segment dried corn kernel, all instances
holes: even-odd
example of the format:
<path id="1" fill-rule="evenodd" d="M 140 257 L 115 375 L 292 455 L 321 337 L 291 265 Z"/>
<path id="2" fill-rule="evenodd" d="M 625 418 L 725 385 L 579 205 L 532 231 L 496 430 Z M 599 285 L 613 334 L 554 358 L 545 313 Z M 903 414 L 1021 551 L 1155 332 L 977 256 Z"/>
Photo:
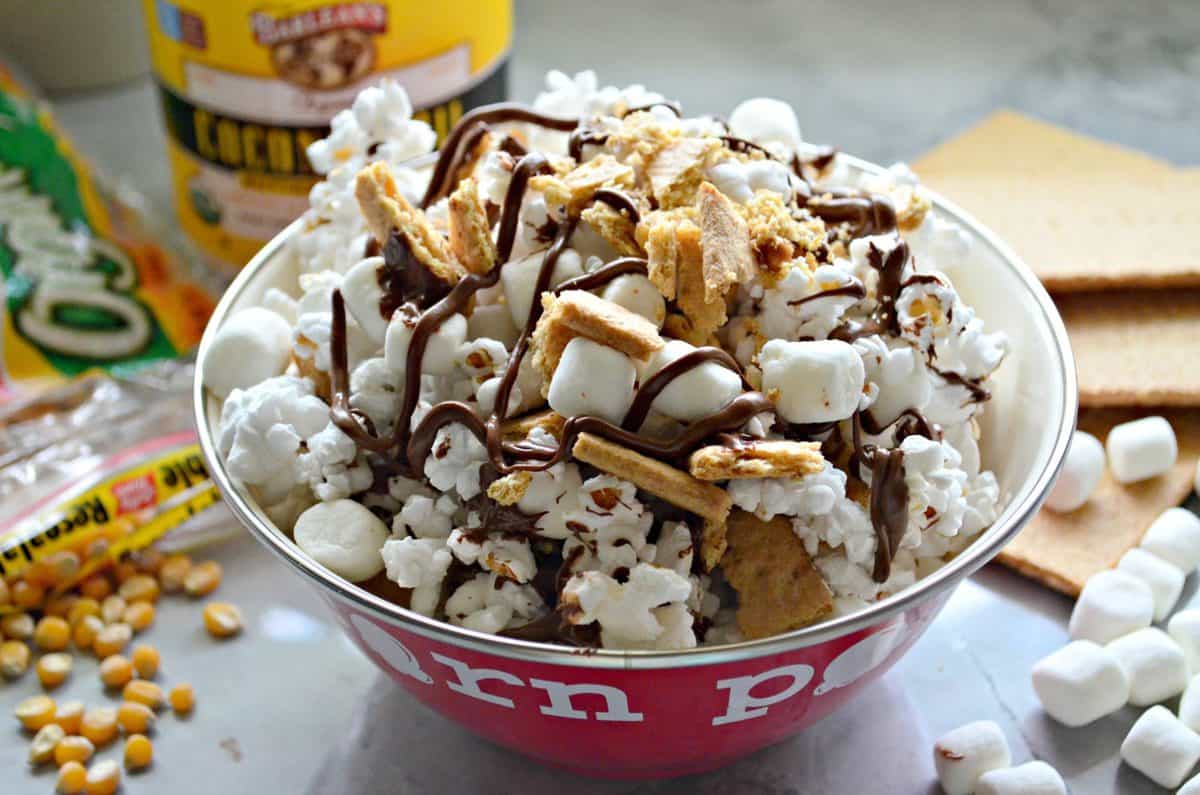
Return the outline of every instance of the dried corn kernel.
<path id="1" fill-rule="evenodd" d="M 74 605 L 80 598 L 74 594 L 63 594 L 48 598 L 43 608 L 43 614 L 47 616 L 56 616 L 65 619 Z"/>
<path id="2" fill-rule="evenodd" d="M 100 679 L 106 687 L 115 689 L 122 688 L 133 679 L 133 666 L 129 659 L 119 654 L 113 654 L 103 659 L 99 667 Z"/>
<path id="3" fill-rule="evenodd" d="M 129 643 L 132 638 L 132 628 L 126 623 L 114 623 L 105 627 L 97 635 L 93 645 L 93 649 L 97 657 L 102 659 L 122 651 Z"/>
<path id="4" fill-rule="evenodd" d="M 59 686 L 69 677 L 73 664 L 73 659 L 71 655 L 63 653 L 50 653 L 42 656 L 38 661 L 36 669 L 39 680 L 44 688 L 48 690 Z"/>
<path id="5" fill-rule="evenodd" d="M 120 768 L 114 760 L 103 760 L 92 766 L 87 772 L 86 776 L 85 791 L 86 795 L 113 795 L 120 786 L 121 775 Z"/>
<path id="6" fill-rule="evenodd" d="M 80 590 L 83 596 L 90 598 L 99 602 L 104 599 L 112 593 L 113 587 L 111 582 L 104 574 L 98 574 L 85 579 L 80 586 Z"/>
<path id="7" fill-rule="evenodd" d="M 184 589 L 184 581 L 192 566 L 192 560 L 185 554 L 176 554 L 168 557 L 164 560 L 158 572 L 161 588 L 164 593 L 175 593 Z"/>
<path id="8" fill-rule="evenodd" d="M 40 695 L 28 698 L 20 702 L 14 710 L 14 714 L 27 731 L 35 732 L 53 721 L 56 708 L 55 702 L 49 697 Z"/>
<path id="9" fill-rule="evenodd" d="M 11 593 L 7 581 L 0 577 L 0 605 L 7 605 L 11 603 Z"/>
<path id="10" fill-rule="evenodd" d="M 96 638 L 104 628 L 103 622 L 98 615 L 85 615 L 79 622 L 74 625 L 72 632 L 72 640 L 77 650 L 83 651 L 92 650 Z"/>
<path id="11" fill-rule="evenodd" d="M 54 722 L 62 727 L 68 735 L 74 735 L 79 733 L 85 707 L 82 701 L 75 700 L 58 704 L 55 713 Z"/>
<path id="12" fill-rule="evenodd" d="M 43 603 L 45 598 L 45 589 L 39 585 L 34 584 L 26 580 L 18 580 L 11 588 L 13 604 L 22 609 L 32 609 L 40 607 Z"/>
<path id="13" fill-rule="evenodd" d="M 211 593 L 220 585 L 222 577 L 222 567 L 215 561 L 206 561 L 192 567 L 184 578 L 184 588 L 188 595 L 195 597 L 205 596 Z"/>
<path id="14" fill-rule="evenodd" d="M 90 760 L 94 753 L 95 747 L 87 738 L 79 736 L 66 736 L 58 744 L 54 751 L 54 762 L 61 767 L 67 763 L 72 761 L 80 763 L 85 763 Z"/>
<path id="15" fill-rule="evenodd" d="M 117 710 L 110 707 L 92 707 L 85 711 L 81 722 L 80 733 L 98 748 L 106 746 L 116 738 L 118 733 Z"/>
<path id="16" fill-rule="evenodd" d="M 85 789 L 87 772 L 82 763 L 75 761 L 68 761 L 60 767 L 57 779 L 57 790 L 60 795 L 83 795 Z"/>
<path id="17" fill-rule="evenodd" d="M 145 644 L 141 644 L 133 648 L 131 660 L 138 677 L 142 679 L 153 679 L 157 674 L 160 664 L 160 655 L 155 647 Z"/>
<path id="18" fill-rule="evenodd" d="M 63 550 L 35 563 L 25 572 L 24 579 L 28 582 L 46 588 L 52 588 L 58 585 L 69 581 L 78 574 L 81 563 L 79 556 L 70 550 Z"/>
<path id="19" fill-rule="evenodd" d="M 190 713 L 194 709 L 195 703 L 194 689 L 191 684 L 181 683 L 171 688 L 168 695 L 168 700 L 173 711 L 180 715 L 185 715 Z"/>
<path id="20" fill-rule="evenodd" d="M 160 586 L 155 578 L 146 574 L 138 573 L 123 582 L 118 591 L 119 595 L 128 603 L 145 602 L 156 603 L 160 594 Z"/>
<path id="21" fill-rule="evenodd" d="M 39 729 L 31 743 L 29 751 L 29 761 L 36 766 L 52 760 L 57 746 L 65 737 L 64 729 L 56 724 L 50 723 Z"/>
<path id="22" fill-rule="evenodd" d="M 70 627 L 65 619 L 57 616 L 45 616 L 37 623 L 33 637 L 34 642 L 41 650 L 55 652 L 64 650 L 70 644 Z"/>
<path id="23" fill-rule="evenodd" d="M 17 640 L 26 640 L 32 637 L 35 627 L 33 618 L 25 612 L 11 613 L 0 617 L 0 631 L 6 638 Z"/>
<path id="24" fill-rule="evenodd" d="M 105 598 L 101 603 L 101 618 L 106 624 L 110 624 L 120 621 L 128 605 L 128 603 L 119 595 L 114 594 Z"/>
<path id="25" fill-rule="evenodd" d="M 152 682 L 144 680 L 132 680 L 126 684 L 122 692 L 122 696 L 125 700 L 143 704 L 148 707 L 155 710 L 162 708 L 165 701 L 163 692 L 160 686 Z"/>
<path id="26" fill-rule="evenodd" d="M 125 768 L 131 771 L 143 769 L 151 764 L 153 760 L 153 743 L 144 735 L 139 733 L 133 735 L 128 738 L 125 745 L 124 758 Z"/>
<path id="27" fill-rule="evenodd" d="M 153 728 L 156 718 L 155 712 L 147 705 L 131 701 L 125 701 L 118 708 L 117 716 L 118 722 L 126 734 L 145 733 Z"/>
<path id="28" fill-rule="evenodd" d="M 239 608 L 229 603 L 213 602 L 206 605 L 203 611 L 203 618 L 205 627 L 212 636 L 222 638 L 233 636 L 240 632 L 242 628 L 242 618 Z"/>
<path id="29" fill-rule="evenodd" d="M 29 669 L 31 653 L 27 644 L 19 640 L 11 640 L 0 643 L 0 675 L 7 679 L 14 679 L 22 675 Z"/>
<path id="30" fill-rule="evenodd" d="M 72 605 L 66 617 L 69 624 L 73 627 L 79 623 L 86 616 L 100 616 L 100 603 L 96 600 L 89 597 L 80 597 Z"/>
<path id="31" fill-rule="evenodd" d="M 139 574 L 137 567 L 132 561 L 125 560 L 116 564 L 113 568 L 113 574 L 119 585 L 122 584 L 131 578 Z"/>
<path id="32" fill-rule="evenodd" d="M 122 621 L 129 625 L 135 633 L 141 632 L 149 628 L 154 622 L 156 615 L 156 610 L 153 604 L 144 601 L 130 604 L 123 616 Z"/>

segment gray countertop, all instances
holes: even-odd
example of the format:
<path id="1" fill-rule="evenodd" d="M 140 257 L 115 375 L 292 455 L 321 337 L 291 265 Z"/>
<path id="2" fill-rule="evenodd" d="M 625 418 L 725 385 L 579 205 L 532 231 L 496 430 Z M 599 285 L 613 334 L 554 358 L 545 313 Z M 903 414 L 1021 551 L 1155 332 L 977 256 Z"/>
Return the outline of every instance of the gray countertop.
<path id="1" fill-rule="evenodd" d="M 1128 709 L 1084 730 L 1063 729 L 1042 716 L 1027 681 L 1031 663 L 1064 643 L 1069 601 L 992 565 L 963 585 L 929 632 L 892 671 L 849 706 L 804 734 L 716 773 L 673 782 L 625 783 L 593 781 L 550 770 L 483 743 L 412 701 L 343 640 L 309 588 L 244 536 L 212 550 L 228 566 L 223 595 L 243 606 L 249 630 L 220 649 L 199 628 L 198 609 L 184 602 L 167 602 L 150 637 L 163 651 L 169 680 L 189 677 L 197 686 L 199 708 L 184 726 L 167 716 L 158 730 L 158 761 L 150 772 L 127 780 L 128 793 L 309 792 L 318 795 L 467 792 L 524 793 L 934 793 L 930 745 L 941 732 L 976 718 L 996 719 L 1008 734 L 1017 761 L 1042 757 L 1060 769 L 1075 793 L 1147 793 L 1161 791 L 1116 761 L 1117 748 L 1137 714 Z M 725 112 L 747 95 L 775 95 L 795 103 L 806 136 L 882 162 L 913 157 L 999 107 L 1009 107 L 1190 166 L 1200 161 L 1200 3 L 1020 0 L 1005 3 L 866 0 L 716 3 L 614 0 L 607 3 L 519 2 L 512 74 L 512 96 L 531 98 L 547 68 L 596 68 L 604 82 L 641 82 L 681 100 L 690 112 Z M 96 161 L 144 192 L 154 207 L 169 208 L 169 179 L 154 96 L 148 79 L 109 90 L 58 99 L 58 117 Z M 0 746 L 0 764 L 11 772 L 1 792 L 51 792 L 53 776 L 24 772 L 25 745 L 13 728 Z M 81 663 L 61 698 L 99 699 L 93 662 Z M 0 689 L 0 712 L 36 690 L 31 679 Z"/>

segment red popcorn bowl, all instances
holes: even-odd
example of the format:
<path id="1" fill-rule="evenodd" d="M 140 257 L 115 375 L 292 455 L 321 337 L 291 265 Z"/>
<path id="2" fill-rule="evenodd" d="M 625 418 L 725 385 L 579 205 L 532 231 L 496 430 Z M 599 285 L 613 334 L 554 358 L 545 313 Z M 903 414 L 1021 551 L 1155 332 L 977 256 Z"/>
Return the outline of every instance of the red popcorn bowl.
<path id="1" fill-rule="evenodd" d="M 993 399 L 981 417 L 982 464 L 996 473 L 1003 500 L 998 519 L 957 557 L 912 586 L 856 613 L 771 638 L 670 652 L 575 649 L 482 634 L 414 613 L 334 575 L 303 553 L 229 473 L 216 445 L 221 403 L 196 380 L 194 395 L 200 442 L 214 480 L 235 516 L 265 545 L 320 590 L 347 634 L 373 662 L 421 702 L 488 740 L 544 762 L 586 774 L 622 778 L 670 777 L 714 769 L 805 729 L 843 705 L 892 666 L 917 641 L 963 579 L 992 559 L 1035 513 L 1054 481 L 1074 429 L 1077 404 L 1075 369 L 1064 326 L 1052 302 L 1032 272 L 996 236 L 954 205 L 933 195 L 933 214 L 960 225 L 971 244 L 963 261 L 948 274 L 989 327 L 1007 332 L 1012 350 L 991 384 Z M 218 305 L 199 348 L 197 373 L 204 372 L 216 332 L 236 311 L 260 304 L 268 287 L 295 292 L 298 269 L 287 245 L 299 222 L 277 235 L 240 273 Z M 843 155 L 857 172 L 879 173 L 880 167 Z"/>

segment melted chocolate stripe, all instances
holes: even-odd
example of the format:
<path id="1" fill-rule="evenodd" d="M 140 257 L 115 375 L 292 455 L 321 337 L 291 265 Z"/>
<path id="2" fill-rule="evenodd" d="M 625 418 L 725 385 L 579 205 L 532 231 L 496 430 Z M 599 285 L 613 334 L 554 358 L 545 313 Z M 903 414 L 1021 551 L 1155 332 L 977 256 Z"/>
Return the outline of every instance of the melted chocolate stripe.
<path id="1" fill-rule="evenodd" d="M 640 213 L 634 200 L 629 195 L 617 190 L 609 188 L 602 188 L 597 190 L 593 196 L 593 200 L 601 202 L 624 214 L 632 223 L 637 224 L 640 220 Z"/>
<path id="2" fill-rule="evenodd" d="M 724 350 L 714 347 L 700 347 L 668 363 L 650 378 L 638 389 L 633 402 L 622 421 L 621 428 L 627 431 L 637 431 L 644 422 L 656 398 L 674 381 L 688 372 L 709 362 L 715 362 L 738 374 L 747 390 L 752 390 L 737 362 Z"/>

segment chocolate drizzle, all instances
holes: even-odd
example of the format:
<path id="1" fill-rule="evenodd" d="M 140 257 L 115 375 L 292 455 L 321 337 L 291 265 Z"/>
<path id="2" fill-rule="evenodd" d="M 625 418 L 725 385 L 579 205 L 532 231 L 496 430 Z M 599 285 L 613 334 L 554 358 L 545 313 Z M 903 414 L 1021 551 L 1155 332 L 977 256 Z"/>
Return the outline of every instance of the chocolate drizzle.
<path id="1" fill-rule="evenodd" d="M 583 147 L 587 145 L 593 145 L 602 146 L 607 142 L 609 137 L 607 133 L 580 126 L 573 130 L 568 138 L 568 155 L 577 162 L 582 162 Z"/>
<path id="2" fill-rule="evenodd" d="M 640 220 L 640 213 L 634 200 L 629 195 L 617 190 L 609 188 L 600 188 L 593 196 L 593 200 L 606 204 L 626 216 L 632 223 L 637 224 Z"/>
<path id="3" fill-rule="evenodd" d="M 420 305 L 428 305 L 442 298 L 449 290 L 449 286 L 439 279 L 422 263 L 414 256 L 405 238 L 393 229 L 382 249 L 384 264 L 377 272 L 377 281 L 383 292 L 379 310 L 385 319 L 390 319 L 395 311 L 405 304 L 410 302 Z"/>
<path id="4" fill-rule="evenodd" d="M 888 198 L 878 194 L 870 194 L 859 196 L 831 196 L 827 195 L 809 198 L 805 206 L 814 215 L 829 223 L 851 223 L 859 235 L 876 235 L 895 230 L 898 225 L 894 206 Z"/>
<path id="5" fill-rule="evenodd" d="M 788 301 L 786 305 L 794 307 L 803 305 L 816 300 L 833 297 L 852 297 L 859 300 L 867 296 L 866 287 L 860 282 L 856 280 L 846 285 L 821 291 L 799 299 Z"/>
<path id="6" fill-rule="evenodd" d="M 907 529 L 907 515 L 908 491 L 903 464 L 904 454 L 901 450 L 874 448 L 871 454 L 870 461 L 872 475 L 869 506 L 872 524 L 876 531 L 877 544 L 872 577 L 877 582 L 885 582 L 890 575 L 892 561 L 899 544 Z"/>

